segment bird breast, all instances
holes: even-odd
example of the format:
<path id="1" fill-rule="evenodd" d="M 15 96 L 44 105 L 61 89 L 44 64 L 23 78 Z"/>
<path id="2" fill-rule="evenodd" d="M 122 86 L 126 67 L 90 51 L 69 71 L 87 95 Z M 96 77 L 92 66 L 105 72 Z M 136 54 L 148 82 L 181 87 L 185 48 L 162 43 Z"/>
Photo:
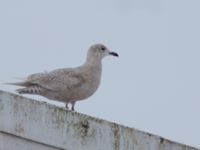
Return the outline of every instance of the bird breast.
<path id="1" fill-rule="evenodd" d="M 95 93 L 95 92 L 98 88 L 100 84 L 101 78 L 101 66 L 98 68 L 96 67 L 92 68 L 88 68 L 91 69 L 87 71 L 85 75 L 84 73 L 83 81 L 84 80 L 83 84 L 77 89 L 76 94 L 77 92 L 76 98 L 73 99 L 82 100 L 89 97 Z"/>

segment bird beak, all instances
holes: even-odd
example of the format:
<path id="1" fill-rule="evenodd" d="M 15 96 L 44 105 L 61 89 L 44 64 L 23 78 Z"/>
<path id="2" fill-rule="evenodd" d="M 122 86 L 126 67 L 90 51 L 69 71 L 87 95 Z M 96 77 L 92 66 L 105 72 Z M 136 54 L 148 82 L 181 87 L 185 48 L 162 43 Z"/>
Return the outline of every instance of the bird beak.
<path id="1" fill-rule="evenodd" d="M 120 56 L 115 52 L 109 52 L 110 55 L 117 57 Z"/>

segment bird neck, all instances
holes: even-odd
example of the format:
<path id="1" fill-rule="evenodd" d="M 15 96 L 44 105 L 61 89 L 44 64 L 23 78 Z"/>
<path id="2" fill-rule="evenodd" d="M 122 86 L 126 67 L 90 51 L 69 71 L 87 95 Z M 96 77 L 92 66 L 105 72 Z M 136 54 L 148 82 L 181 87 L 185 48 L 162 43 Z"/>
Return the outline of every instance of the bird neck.
<path id="1" fill-rule="evenodd" d="M 91 75 L 96 77 L 99 78 L 101 77 L 102 68 L 102 64 L 101 61 L 87 61 L 83 64 L 82 68 L 83 67 L 87 70 L 89 70 L 85 72 L 89 73 L 93 72 L 92 73 Z"/>
<path id="2" fill-rule="evenodd" d="M 96 66 L 101 66 L 102 65 L 101 60 L 100 58 L 96 58 L 96 59 L 89 57 L 87 57 L 86 62 L 83 64 L 86 66 L 91 66 L 89 67 Z"/>

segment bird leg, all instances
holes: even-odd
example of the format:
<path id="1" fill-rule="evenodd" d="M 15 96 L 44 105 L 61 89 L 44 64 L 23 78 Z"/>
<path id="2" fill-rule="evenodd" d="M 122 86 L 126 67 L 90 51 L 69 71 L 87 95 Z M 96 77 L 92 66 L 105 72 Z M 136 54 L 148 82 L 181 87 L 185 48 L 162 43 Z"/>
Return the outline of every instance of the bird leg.
<path id="1" fill-rule="evenodd" d="M 72 111 L 75 111 L 74 106 L 75 108 L 75 103 L 77 102 L 74 101 L 72 102 L 71 103 L 72 107 L 71 108 Z"/>
<path id="2" fill-rule="evenodd" d="M 70 103 L 66 103 L 65 108 L 69 110 L 68 104 Z"/>
<path id="3" fill-rule="evenodd" d="M 71 105 L 71 110 L 74 111 L 75 111 L 74 106 L 75 108 L 75 101 L 72 102 L 66 103 L 65 108 L 69 110 L 69 108 L 68 104 L 70 103 Z"/>

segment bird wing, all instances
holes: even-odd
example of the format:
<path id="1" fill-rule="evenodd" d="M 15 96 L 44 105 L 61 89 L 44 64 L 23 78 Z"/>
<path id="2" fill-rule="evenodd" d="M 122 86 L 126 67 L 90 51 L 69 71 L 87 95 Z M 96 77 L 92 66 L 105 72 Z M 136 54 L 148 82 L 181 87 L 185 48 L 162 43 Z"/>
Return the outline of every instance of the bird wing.
<path id="1" fill-rule="evenodd" d="M 28 75 L 27 82 L 28 82 L 32 84 L 38 85 L 44 88 L 54 91 L 61 91 L 65 89 L 72 89 L 75 87 L 81 86 L 85 81 L 85 79 L 83 75 L 79 73 L 76 70 L 69 68 L 65 69 L 58 69 L 51 72 L 47 72 L 41 73 L 33 74 L 29 76 Z"/>

